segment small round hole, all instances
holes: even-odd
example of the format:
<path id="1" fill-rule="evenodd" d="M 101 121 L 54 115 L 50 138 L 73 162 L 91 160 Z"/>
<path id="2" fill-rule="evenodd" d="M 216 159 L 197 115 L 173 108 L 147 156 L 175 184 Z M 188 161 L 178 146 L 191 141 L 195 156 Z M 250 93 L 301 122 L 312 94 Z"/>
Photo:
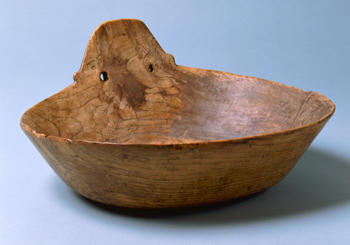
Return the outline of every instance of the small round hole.
<path id="1" fill-rule="evenodd" d="M 100 76 L 100 80 L 103 81 L 107 81 L 108 80 L 108 76 L 107 72 L 101 72 Z"/>
<path id="2" fill-rule="evenodd" d="M 150 72 L 153 72 L 154 69 L 152 64 L 150 64 L 148 69 L 149 69 Z"/>

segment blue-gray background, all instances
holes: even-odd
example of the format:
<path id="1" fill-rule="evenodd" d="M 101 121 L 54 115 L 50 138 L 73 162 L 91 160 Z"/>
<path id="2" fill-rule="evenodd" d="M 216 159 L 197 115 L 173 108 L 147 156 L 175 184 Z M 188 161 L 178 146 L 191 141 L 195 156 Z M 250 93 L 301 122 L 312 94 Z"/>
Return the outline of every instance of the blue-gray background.
<path id="1" fill-rule="evenodd" d="M 350 41 L 350 1 L 330 0 L 296 0 L 182 1 L 33 1 L 29 0 L 15 1 L 0 0 L 0 195 L 0 244 L 216 244 L 350 244 L 350 168 L 349 117 Z M 96 27 L 104 21 L 121 18 L 137 18 L 145 22 L 165 51 L 174 55 L 177 64 L 195 67 L 213 69 L 264 78 L 308 90 L 316 91 L 329 97 L 337 106 L 335 114 L 290 174 L 280 183 L 259 195 L 223 206 L 195 212 L 147 217 L 118 210 L 101 207 L 78 196 L 65 185 L 49 167 L 20 129 L 19 124 L 20 117 L 29 107 L 73 83 L 72 76 L 79 68 L 88 39 Z"/>

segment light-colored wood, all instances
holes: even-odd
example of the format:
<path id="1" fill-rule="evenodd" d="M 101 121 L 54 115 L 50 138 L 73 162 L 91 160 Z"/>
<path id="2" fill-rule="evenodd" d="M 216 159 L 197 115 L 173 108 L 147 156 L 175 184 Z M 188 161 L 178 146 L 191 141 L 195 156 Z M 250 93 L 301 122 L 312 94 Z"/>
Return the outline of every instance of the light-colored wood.
<path id="1" fill-rule="evenodd" d="M 198 69 L 176 65 L 172 55 L 165 53 L 145 25 L 140 20 L 124 19 L 102 23 L 95 31 L 89 41 L 80 70 L 74 74 L 74 84 L 32 107 L 21 117 L 21 127 L 50 165 L 65 183 L 81 195 L 99 202 L 127 207 L 150 208 L 178 207 L 217 202 L 256 193 L 276 184 L 287 175 L 335 111 L 335 105 L 324 96 L 315 92 L 309 92 L 262 79 L 209 70 Z"/>

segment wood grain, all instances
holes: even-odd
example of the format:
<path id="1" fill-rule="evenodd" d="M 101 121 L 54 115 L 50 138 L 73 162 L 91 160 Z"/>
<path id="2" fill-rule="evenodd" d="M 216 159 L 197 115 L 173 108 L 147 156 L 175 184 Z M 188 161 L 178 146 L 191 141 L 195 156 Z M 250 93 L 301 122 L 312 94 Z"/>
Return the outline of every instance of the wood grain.
<path id="1" fill-rule="evenodd" d="M 274 185 L 285 177 L 334 113 L 335 106 L 329 99 L 315 92 L 305 92 L 299 89 L 266 80 L 223 72 L 186 67 L 177 65 L 172 55 L 165 53 L 143 22 L 131 19 L 104 22 L 95 31 L 89 40 L 80 70 L 74 74 L 74 84 L 32 107 L 21 117 L 21 127 L 50 165 L 66 184 L 83 196 L 104 203 L 128 207 L 151 208 L 177 207 L 217 202 L 255 193 Z"/>

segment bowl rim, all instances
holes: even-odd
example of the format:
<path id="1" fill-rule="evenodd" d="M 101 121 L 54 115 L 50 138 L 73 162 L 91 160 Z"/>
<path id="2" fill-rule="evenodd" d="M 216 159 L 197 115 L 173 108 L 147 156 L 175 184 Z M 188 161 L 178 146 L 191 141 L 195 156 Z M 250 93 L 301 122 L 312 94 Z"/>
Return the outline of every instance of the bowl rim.
<path id="1" fill-rule="evenodd" d="M 318 125 L 330 119 L 334 113 L 336 108 L 335 104 L 328 98 L 326 96 L 314 91 L 305 91 L 299 88 L 291 86 L 261 78 L 243 75 L 234 74 L 232 73 L 213 70 L 203 69 L 199 70 L 206 70 L 216 72 L 224 73 L 236 76 L 243 78 L 254 79 L 258 79 L 261 81 L 280 85 L 291 89 L 295 89 L 305 93 L 309 92 L 317 95 L 321 97 L 331 108 L 330 112 L 324 116 L 320 119 L 308 124 L 301 126 L 287 129 L 275 132 L 242 137 L 229 139 L 217 140 L 198 141 L 190 142 L 183 142 L 172 143 L 168 142 L 162 143 L 128 143 L 118 142 L 98 141 L 79 139 L 72 139 L 60 136 L 50 135 L 43 133 L 38 133 L 33 129 L 23 122 L 23 120 L 26 115 L 28 111 L 33 110 L 40 104 L 45 102 L 45 100 L 53 97 L 75 85 L 75 82 L 62 90 L 37 103 L 33 106 L 24 112 L 20 120 L 20 125 L 23 130 L 33 135 L 37 138 L 51 139 L 64 142 L 88 144 L 110 145 L 121 146 L 187 146 L 195 146 L 211 144 L 234 143 L 240 143 L 245 141 L 257 139 L 274 135 L 289 134 L 300 130 Z M 186 66 L 180 66 L 179 67 L 183 68 Z"/>

